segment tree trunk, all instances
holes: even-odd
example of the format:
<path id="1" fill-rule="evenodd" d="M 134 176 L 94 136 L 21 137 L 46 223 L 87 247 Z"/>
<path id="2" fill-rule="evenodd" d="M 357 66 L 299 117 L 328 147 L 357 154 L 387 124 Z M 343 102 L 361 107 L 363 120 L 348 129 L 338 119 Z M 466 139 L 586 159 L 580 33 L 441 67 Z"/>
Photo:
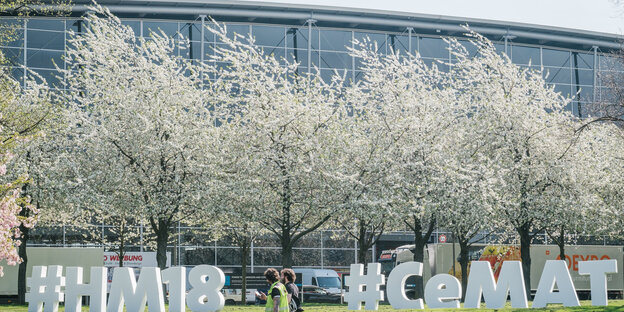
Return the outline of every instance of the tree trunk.
<path id="1" fill-rule="evenodd" d="M 413 260 L 424 264 L 424 248 L 426 241 L 422 237 L 422 232 L 416 233 L 418 232 L 414 231 L 415 236 L 414 245 L 415 245 L 413 255 Z M 415 299 L 424 298 L 424 283 L 423 285 L 424 280 L 422 276 L 414 276 L 415 280 Z"/>
<path id="2" fill-rule="evenodd" d="M 468 278 L 468 274 L 469 252 L 469 248 L 468 241 L 463 239 L 459 239 L 460 253 L 459 261 L 461 269 L 462 297 L 462 302 L 465 301 L 466 290 L 467 286 Z"/>
<path id="3" fill-rule="evenodd" d="M 125 228 L 125 222 L 123 221 L 121 222 L 120 231 L 120 242 L 118 256 L 119 254 L 119 267 L 123 267 L 123 263 L 125 254 L 124 250 L 125 248 L 124 244 Z"/>
<path id="4" fill-rule="evenodd" d="M 565 255 L 565 231 L 564 227 L 562 227 L 560 232 L 560 236 L 558 242 L 557 240 L 557 244 L 559 248 L 560 255 L 560 259 L 565 261 L 566 260 Z"/>
<path id="5" fill-rule="evenodd" d="M 358 222 L 359 226 L 358 233 L 359 231 L 358 242 L 357 259 L 357 263 L 364 264 L 366 264 L 366 256 L 367 252 L 370 247 L 367 242 L 366 231 L 366 227 L 363 222 L 359 221 Z"/>
<path id="6" fill-rule="evenodd" d="M 21 236 L 19 240 L 21 243 L 18 249 L 18 254 L 23 261 L 19 264 L 18 273 L 18 304 L 25 304 L 26 284 L 26 270 L 28 261 L 27 252 L 27 242 L 29 238 L 29 233 L 30 229 L 20 225 Z M 27 210 L 23 209 L 20 213 L 21 216 L 27 216 L 28 214 Z"/>
<path id="7" fill-rule="evenodd" d="M 156 232 L 156 238 L 157 246 L 156 253 L 157 263 L 160 269 L 162 270 L 166 269 L 166 263 L 167 259 L 166 255 L 168 239 L 169 235 L 169 230 L 168 225 L 165 219 L 158 219 L 158 228 Z"/>
<path id="8" fill-rule="evenodd" d="M 283 235 L 281 240 L 282 254 L 282 267 L 285 268 L 292 268 L 293 263 L 292 250 L 293 245 L 292 247 L 291 239 L 289 231 L 286 232 L 286 231 L 281 234 Z"/>
<path id="9" fill-rule="evenodd" d="M 424 248 L 432 232 L 434 227 L 435 221 L 432 220 L 429 225 L 426 235 L 422 233 L 423 228 L 422 223 L 419 217 L 413 216 L 413 224 L 408 224 L 414 233 L 414 241 L 413 260 L 417 262 L 423 263 L 423 267 L 427 268 L 428 266 L 424 264 Z M 422 276 L 414 276 L 415 280 L 415 299 L 424 298 L 424 280 Z"/>
<path id="10" fill-rule="evenodd" d="M 520 247 L 522 266 L 526 292 L 529 299 L 531 298 L 531 281 L 530 276 L 531 270 L 531 266 L 530 247 L 532 238 L 530 234 L 530 224 L 526 223 L 517 228 L 517 231 L 520 237 L 521 246 Z"/>
<path id="11" fill-rule="evenodd" d="M 242 260 L 241 258 L 241 262 L 242 264 L 241 267 L 242 283 L 241 296 L 241 304 L 245 305 L 246 303 L 246 295 L 247 287 L 246 289 L 247 275 L 247 263 L 249 254 L 250 246 L 250 242 L 246 239 L 241 247 Z"/>

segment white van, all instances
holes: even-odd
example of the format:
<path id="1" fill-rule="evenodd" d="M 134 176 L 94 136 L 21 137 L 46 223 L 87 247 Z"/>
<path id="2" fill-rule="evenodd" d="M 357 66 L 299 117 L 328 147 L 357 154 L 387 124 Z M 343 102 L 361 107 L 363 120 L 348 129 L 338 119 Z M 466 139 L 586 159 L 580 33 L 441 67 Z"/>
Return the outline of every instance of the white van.
<path id="1" fill-rule="evenodd" d="M 296 284 L 309 285 L 319 286 L 331 294 L 341 294 L 341 282 L 338 274 L 336 271 L 328 269 L 306 269 L 296 268 L 292 270 L 296 273 L 301 273 L 302 277 L 302 281 L 296 281 Z"/>

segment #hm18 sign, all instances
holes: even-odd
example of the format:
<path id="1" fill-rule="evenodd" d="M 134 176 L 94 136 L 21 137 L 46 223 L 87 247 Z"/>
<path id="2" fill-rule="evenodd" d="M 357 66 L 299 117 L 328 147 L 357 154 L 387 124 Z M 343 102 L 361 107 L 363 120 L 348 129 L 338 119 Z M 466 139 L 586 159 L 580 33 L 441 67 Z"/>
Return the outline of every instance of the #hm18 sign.
<path id="1" fill-rule="evenodd" d="M 90 296 L 90 311 L 122 312 L 125 305 L 127 312 L 143 312 L 146 306 L 150 312 L 165 312 L 163 283 L 169 287 L 169 312 L 184 312 L 187 306 L 193 312 L 220 311 L 224 306 L 224 297 L 220 291 L 225 284 L 225 276 L 219 268 L 208 265 L 198 265 L 190 271 L 188 277 L 191 290 L 186 292 L 186 272 L 184 267 L 173 267 L 162 271 L 155 267 L 143 267 L 137 281 L 131 268 L 115 268 L 109 298 L 106 302 L 106 267 L 92 267 L 90 284 L 83 284 L 82 267 L 68 267 L 64 277 L 62 266 L 34 266 L 32 276 L 26 280 L 30 290 L 26 295 L 29 312 L 57 312 L 60 302 L 65 302 L 65 312 L 79 312 L 82 308 L 82 296 Z M 385 284 L 389 303 L 396 309 L 423 309 L 425 301 L 429 308 L 459 308 L 462 289 L 459 279 L 447 274 L 434 275 L 426 284 L 424 298 L 408 299 L 405 293 L 405 283 L 409 276 L 418 275 L 422 276 L 423 266 L 421 262 L 407 262 L 396 267 L 389 275 L 387 285 L 379 263 L 369 263 L 366 275 L 362 264 L 352 264 L 350 274 L 345 280 L 349 290 L 344 296 L 350 310 L 360 310 L 364 302 L 366 310 L 377 310 L 379 301 L 384 300 L 384 292 L 379 288 Z M 505 304 L 509 295 L 513 308 L 529 308 L 520 261 L 504 261 L 497 282 L 488 261 L 473 261 L 469 275 L 464 308 L 479 308 L 482 296 L 488 309 L 501 309 Z M 541 308 L 550 303 L 559 303 L 565 306 L 579 306 L 579 301 L 565 261 L 548 259 L 542 273 L 532 307 Z M 600 260 L 596 261 L 582 261 L 578 263 L 578 274 L 589 275 L 592 306 L 607 306 L 607 274 L 617 273 L 617 260 Z"/>

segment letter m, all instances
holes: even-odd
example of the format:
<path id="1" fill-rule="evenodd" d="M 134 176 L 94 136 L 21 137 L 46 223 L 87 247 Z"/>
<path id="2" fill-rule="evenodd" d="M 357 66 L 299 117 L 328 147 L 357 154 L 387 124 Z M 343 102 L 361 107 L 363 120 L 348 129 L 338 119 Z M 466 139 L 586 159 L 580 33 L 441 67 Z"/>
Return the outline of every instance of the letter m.
<path id="1" fill-rule="evenodd" d="M 162 288 L 162 281 L 159 268 L 151 267 L 142 268 L 138 281 L 135 280 L 134 271 L 130 268 L 124 267 L 114 268 L 113 279 L 111 285 L 109 298 L 107 308 L 107 312 L 122 312 L 125 302 L 127 312 L 135 312 L 144 311 L 146 303 L 148 304 L 148 311 L 164 312 L 164 298 Z"/>
<path id="2" fill-rule="evenodd" d="M 473 261 L 471 264 L 464 306 L 466 308 L 479 308 L 482 294 L 488 309 L 502 309 L 505 305 L 508 293 L 511 295 L 511 304 L 513 308 L 528 308 L 528 305 L 523 276 L 522 269 L 520 261 L 505 261 L 504 260 L 497 284 L 488 261 Z"/>

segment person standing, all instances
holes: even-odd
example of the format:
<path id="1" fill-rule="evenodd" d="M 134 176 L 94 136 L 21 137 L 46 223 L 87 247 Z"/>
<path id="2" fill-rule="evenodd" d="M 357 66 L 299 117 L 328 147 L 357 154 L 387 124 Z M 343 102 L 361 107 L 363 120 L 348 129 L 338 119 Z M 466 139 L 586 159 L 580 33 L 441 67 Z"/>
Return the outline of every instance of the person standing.
<path id="1" fill-rule="evenodd" d="M 277 270 L 273 268 L 269 268 L 263 273 L 267 281 L 271 285 L 268 292 L 268 295 L 263 293 L 259 293 L 258 298 L 262 300 L 266 300 L 265 312 L 289 312 L 288 301 L 288 294 L 286 288 L 284 284 L 280 282 L 280 276 Z"/>
<path id="2" fill-rule="evenodd" d="M 281 273 L 282 280 L 285 285 L 288 294 L 289 312 L 299 312 L 304 310 L 300 306 L 299 290 L 295 283 L 296 276 L 293 270 L 288 268 L 282 270 Z"/>

